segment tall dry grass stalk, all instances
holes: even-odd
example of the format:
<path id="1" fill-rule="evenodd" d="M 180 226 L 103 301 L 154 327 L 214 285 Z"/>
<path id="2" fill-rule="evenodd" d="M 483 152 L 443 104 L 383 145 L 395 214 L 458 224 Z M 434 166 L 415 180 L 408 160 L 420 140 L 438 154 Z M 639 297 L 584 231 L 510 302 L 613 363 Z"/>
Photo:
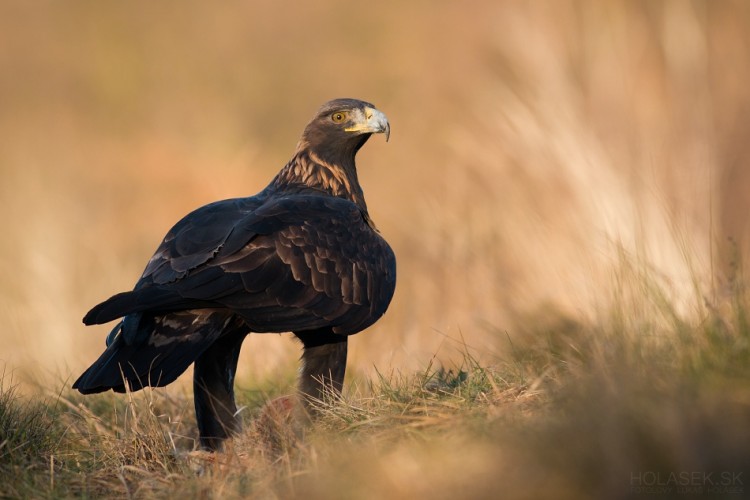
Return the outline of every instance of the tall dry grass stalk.
<path id="1" fill-rule="evenodd" d="M 79 320 L 90 305 L 132 285 L 168 226 L 190 209 L 215 199 L 252 194 L 262 188 L 290 153 L 302 127 L 320 101 L 346 94 L 371 100 L 388 114 L 394 127 L 390 145 L 374 140 L 360 153 L 360 174 L 376 221 L 397 252 L 400 278 L 394 304 L 381 322 L 352 341 L 351 372 L 374 376 L 373 366 L 411 370 L 461 357 L 457 341 L 468 343 L 487 362 L 538 331 L 538 323 L 556 331 L 598 317 L 629 296 L 634 316 L 643 305 L 643 268 L 680 315 L 699 316 L 705 303 L 720 308 L 727 284 L 740 281 L 738 263 L 747 256 L 750 167 L 749 126 L 750 6 L 741 2 L 569 1 L 549 3 L 499 2 L 386 2 L 374 6 L 335 1 L 290 9 L 268 3 L 231 2 L 221 8 L 196 2 L 165 4 L 44 3 L 43 7 L 13 0 L 0 6 L 0 175 L 0 205 L 5 215 L 0 250 L 0 306 L 4 362 L 27 377 L 55 380 L 76 375 L 100 350 L 105 327 L 85 330 Z M 238 380 L 286 377 L 298 353 L 295 344 L 271 335 L 249 338 Z"/>

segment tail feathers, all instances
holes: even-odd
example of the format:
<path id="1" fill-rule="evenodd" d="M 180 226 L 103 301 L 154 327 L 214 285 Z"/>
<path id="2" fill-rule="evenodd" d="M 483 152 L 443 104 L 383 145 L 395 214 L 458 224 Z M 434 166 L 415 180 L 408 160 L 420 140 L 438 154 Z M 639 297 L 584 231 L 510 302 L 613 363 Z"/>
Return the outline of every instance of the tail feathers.
<path id="1" fill-rule="evenodd" d="M 187 369 L 221 334 L 227 318 L 225 314 L 215 312 L 195 310 L 148 317 L 141 321 L 139 328 L 148 330 L 139 333 L 137 337 L 144 338 L 143 342 L 129 344 L 123 335 L 114 335 L 104 352 L 94 364 L 85 371 L 74 384 L 73 388 L 84 394 L 100 393 L 111 389 L 116 392 L 137 391 L 147 386 L 156 387 L 164 386 L 172 382 Z"/>
<path id="2" fill-rule="evenodd" d="M 89 394 L 103 392 L 110 389 L 121 393 L 127 390 L 136 391 L 148 386 L 155 387 L 162 387 L 172 382 L 188 368 L 193 361 L 201 354 L 204 349 L 196 349 L 196 346 L 180 346 L 183 348 L 170 350 L 138 347 L 126 345 L 122 337 L 118 336 L 97 361 L 74 383 L 73 388 L 84 394 Z"/>

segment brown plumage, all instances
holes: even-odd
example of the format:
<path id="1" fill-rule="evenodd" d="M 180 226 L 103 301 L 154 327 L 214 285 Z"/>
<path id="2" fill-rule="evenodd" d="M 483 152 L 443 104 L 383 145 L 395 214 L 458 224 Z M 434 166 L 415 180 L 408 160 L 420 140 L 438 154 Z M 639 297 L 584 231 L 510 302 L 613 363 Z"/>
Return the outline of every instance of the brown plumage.
<path id="1" fill-rule="evenodd" d="M 325 104 L 305 129 L 292 158 L 264 190 L 252 197 L 220 201 L 201 207 L 178 222 L 167 234 L 132 291 L 120 293 L 93 308 L 84 318 L 85 324 L 99 324 L 123 317 L 107 338 L 107 350 L 72 386 L 85 394 L 114 390 L 120 392 L 171 383 L 194 361 L 194 392 L 197 417 L 202 446 L 215 450 L 239 425 L 233 391 L 233 381 L 242 342 L 249 332 L 293 332 L 304 344 L 299 390 L 305 395 L 320 398 L 325 386 L 340 391 L 345 371 L 348 336 L 366 329 L 384 314 L 395 290 L 395 256 L 370 219 L 355 167 L 355 155 L 372 133 L 390 133 L 387 119 L 369 103 L 352 99 L 336 99 Z"/>

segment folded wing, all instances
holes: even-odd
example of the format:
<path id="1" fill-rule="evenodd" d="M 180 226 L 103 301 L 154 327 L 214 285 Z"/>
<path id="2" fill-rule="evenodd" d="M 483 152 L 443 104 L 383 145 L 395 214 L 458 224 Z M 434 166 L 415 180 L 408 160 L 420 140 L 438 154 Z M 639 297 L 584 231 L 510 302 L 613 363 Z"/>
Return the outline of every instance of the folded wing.
<path id="1" fill-rule="evenodd" d="M 117 295 L 92 309 L 83 320 L 86 324 L 103 323 L 134 312 L 147 311 L 161 312 L 214 307 L 228 308 L 242 317 L 253 332 L 296 331 L 330 327 L 337 333 L 350 334 L 361 331 L 383 315 L 395 288 L 395 259 L 391 250 L 356 205 L 344 199 L 308 194 L 299 194 L 266 199 L 230 200 L 209 205 L 187 216 L 171 230 L 151 260 L 134 290 Z"/>

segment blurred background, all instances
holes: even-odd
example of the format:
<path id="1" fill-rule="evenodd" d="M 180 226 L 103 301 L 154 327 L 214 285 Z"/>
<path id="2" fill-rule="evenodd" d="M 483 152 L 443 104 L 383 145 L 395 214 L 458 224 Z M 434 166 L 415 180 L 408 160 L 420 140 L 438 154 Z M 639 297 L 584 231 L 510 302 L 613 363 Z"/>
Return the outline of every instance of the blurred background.
<path id="1" fill-rule="evenodd" d="M 287 2 L 259 1 L 73 2 L 4 0 L 0 6 L 0 206 L 0 363 L 22 380 L 70 382 L 102 351 L 108 326 L 84 328 L 80 319 L 92 305 L 133 286 L 166 230 L 188 211 L 213 200 L 256 194 L 289 158 L 304 126 L 324 100 L 354 96 L 374 103 L 392 122 L 391 142 L 375 136 L 357 157 L 360 175 L 372 216 L 397 253 L 399 269 L 397 292 L 386 317 L 351 342 L 350 375 L 371 376 L 374 370 L 410 372 L 433 362 L 451 364 L 466 346 L 481 360 L 491 362 L 513 343 L 542 329 L 589 320 L 645 284 L 636 277 L 645 271 L 686 314 L 705 303 L 719 304 L 726 288 L 740 277 L 750 235 L 750 3 L 741 1 L 474 1 Z M 244 386 L 293 373 L 300 348 L 288 336 L 256 335 L 246 340 L 238 378 Z"/>

